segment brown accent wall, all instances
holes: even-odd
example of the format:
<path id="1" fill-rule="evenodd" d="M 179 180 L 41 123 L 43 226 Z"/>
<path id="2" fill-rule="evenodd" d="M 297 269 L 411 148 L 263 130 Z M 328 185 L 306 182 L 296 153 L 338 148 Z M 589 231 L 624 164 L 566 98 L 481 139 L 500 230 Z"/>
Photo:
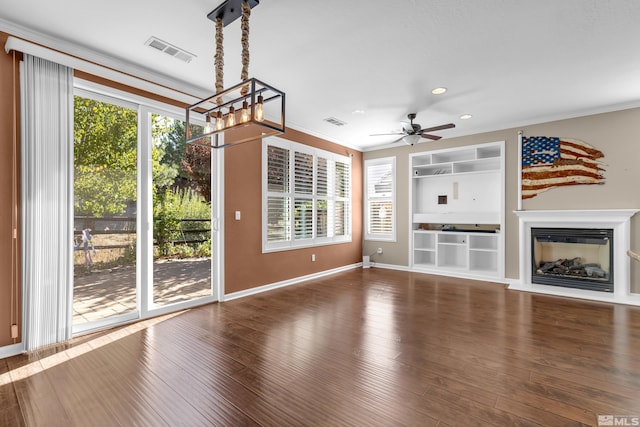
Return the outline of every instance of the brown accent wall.
<path id="1" fill-rule="evenodd" d="M 356 263 L 361 260 L 362 250 L 361 196 L 362 192 L 362 153 L 288 128 L 283 137 L 311 146 L 345 155 L 353 154 L 352 173 L 353 178 L 352 197 L 353 220 L 352 225 L 353 240 L 348 243 L 265 254 L 261 254 L 261 145 L 259 141 L 225 149 L 225 272 L 226 294 Z M 13 80 L 11 55 L 0 55 L 0 120 L 0 347 L 21 341 L 10 339 L 10 325 L 21 318 L 21 312 L 14 313 L 15 320 L 11 319 L 11 263 L 12 233 L 11 226 L 13 117 L 12 86 Z M 76 70 L 74 74 L 76 77 L 180 107 L 185 107 L 183 103 Z M 20 308 L 18 280 L 14 302 L 16 308 Z M 234 213 L 237 209 L 242 212 L 242 221 L 234 221 Z M 19 75 L 16 67 L 16 93 L 19 100 Z M 0 32 L 0 45 L 4 45 L 8 35 Z M 16 106 L 16 124 L 19 128 L 19 106 Z M 316 254 L 316 262 L 311 262 L 311 253 Z"/>
<path id="2" fill-rule="evenodd" d="M 15 69 L 12 53 L 6 55 L 3 51 L 0 55 L 0 347 L 17 343 L 21 341 L 20 335 L 17 339 L 11 339 L 11 327 L 14 323 L 18 325 L 19 335 L 21 330 L 21 322 L 19 278 L 19 248 L 13 253 L 13 243 L 12 212 L 14 208 L 19 208 L 13 200 L 13 190 L 18 184 L 19 170 L 14 177 L 13 168 L 13 153 L 14 143 L 19 146 L 19 62 L 20 56 L 16 55 Z M 0 32 L 0 47 L 5 45 L 8 35 Z M 16 100 L 14 105 L 14 93 Z"/>
<path id="3" fill-rule="evenodd" d="M 266 253 L 262 254 L 262 189 L 261 164 L 262 146 L 259 141 L 243 144 L 225 149 L 224 155 L 225 163 L 225 195 L 224 199 L 225 243 L 225 294 L 241 291 L 360 262 L 362 255 L 362 153 L 288 128 L 282 138 L 343 155 L 353 154 L 352 167 L 352 242 L 308 248 Z M 235 221 L 235 211 L 241 211 L 241 221 Z M 311 261 L 311 254 L 316 254 L 316 262 Z"/>

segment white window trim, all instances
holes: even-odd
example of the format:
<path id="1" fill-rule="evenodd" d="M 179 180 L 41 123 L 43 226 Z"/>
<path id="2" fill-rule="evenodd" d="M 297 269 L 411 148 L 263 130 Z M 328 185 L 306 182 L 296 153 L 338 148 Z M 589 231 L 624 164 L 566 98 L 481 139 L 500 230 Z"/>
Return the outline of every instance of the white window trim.
<path id="1" fill-rule="evenodd" d="M 397 224 L 396 220 L 397 216 L 396 192 L 397 182 L 396 156 L 393 157 L 389 157 L 365 160 L 364 165 L 364 186 L 363 190 L 364 204 L 363 214 L 364 232 L 364 240 L 396 242 L 397 228 Z M 392 233 L 378 233 L 374 234 L 369 232 L 369 205 L 370 201 L 368 189 L 368 178 L 369 180 L 368 168 L 371 166 L 381 165 L 379 164 L 391 164 L 392 170 L 392 197 L 391 195 L 392 211 L 391 213 L 392 217 Z"/>
<path id="2" fill-rule="evenodd" d="M 352 238 L 352 176 L 353 170 L 351 157 L 339 155 L 335 153 L 319 149 L 295 142 L 276 137 L 263 138 L 262 145 L 262 251 L 264 253 L 351 242 Z M 308 198 L 314 201 L 313 206 L 313 219 L 317 219 L 316 200 L 328 200 L 328 206 L 335 201 L 345 201 L 348 209 L 347 218 L 344 225 L 346 234 L 338 236 L 316 237 L 317 228 L 315 222 L 313 228 L 313 237 L 308 239 L 294 239 L 293 208 L 293 200 L 297 197 L 293 190 L 293 158 L 295 152 L 312 154 L 314 167 L 313 194 L 309 195 L 300 194 L 298 198 Z M 289 150 L 290 162 L 291 167 L 289 169 L 291 188 L 288 194 L 291 200 L 289 213 L 291 222 L 289 241 L 267 242 L 268 214 L 267 200 L 269 195 L 266 176 L 268 165 L 267 146 L 274 146 Z M 317 190 L 318 156 L 328 160 L 327 170 L 328 178 L 328 186 L 334 185 L 333 179 L 335 168 L 335 161 L 349 165 L 349 172 L 350 176 L 347 196 L 343 198 L 329 195 L 317 195 Z M 328 230 L 330 234 L 334 230 Z"/>

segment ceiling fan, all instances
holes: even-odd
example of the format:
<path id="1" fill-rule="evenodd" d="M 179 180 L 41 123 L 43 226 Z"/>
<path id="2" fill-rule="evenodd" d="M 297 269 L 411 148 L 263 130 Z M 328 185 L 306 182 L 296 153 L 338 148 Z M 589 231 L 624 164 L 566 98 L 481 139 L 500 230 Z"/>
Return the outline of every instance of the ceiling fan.
<path id="1" fill-rule="evenodd" d="M 428 128 L 422 129 L 420 125 L 416 123 L 414 125 L 413 121 L 416 117 L 416 112 L 408 114 L 409 123 L 405 122 L 402 122 L 402 131 L 398 132 L 381 134 L 374 134 L 369 136 L 396 135 L 401 135 L 401 137 L 391 142 L 392 143 L 403 141 L 410 145 L 414 145 L 416 143 L 422 138 L 430 139 L 435 141 L 441 139 L 441 136 L 433 135 L 426 132 L 430 132 L 453 128 L 454 128 L 456 124 L 450 123 Z"/>

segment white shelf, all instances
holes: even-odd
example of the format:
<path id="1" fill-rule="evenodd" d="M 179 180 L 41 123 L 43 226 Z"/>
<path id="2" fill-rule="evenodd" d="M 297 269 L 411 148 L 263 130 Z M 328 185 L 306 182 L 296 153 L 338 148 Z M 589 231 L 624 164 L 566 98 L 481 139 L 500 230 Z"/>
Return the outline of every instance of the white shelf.
<path id="1" fill-rule="evenodd" d="M 482 147 L 477 147 L 453 149 L 430 154 L 421 154 L 413 157 L 412 168 L 413 178 L 425 178 L 444 175 L 452 175 L 464 173 L 473 173 L 491 171 L 500 171 L 501 165 L 501 147 L 496 145 L 490 145 Z"/>
<path id="2" fill-rule="evenodd" d="M 452 164 L 453 173 L 464 173 L 479 172 L 494 171 L 499 170 L 500 166 L 500 158 L 487 158 L 485 159 L 481 159 L 470 161 L 463 162 L 459 162 Z"/>
<path id="3" fill-rule="evenodd" d="M 494 238 L 490 235 L 472 235 L 469 239 L 470 250 L 481 250 L 496 251 L 498 248 L 498 240 Z"/>
<path id="4" fill-rule="evenodd" d="M 477 212 L 431 212 L 413 213 L 413 223 L 455 224 L 501 224 L 501 216 L 499 212 Z"/>
<path id="5" fill-rule="evenodd" d="M 472 252 L 472 251 L 479 252 L 497 252 L 497 250 L 493 249 L 483 249 L 469 248 L 469 251 Z"/>
<path id="6" fill-rule="evenodd" d="M 412 242 L 412 267 L 433 272 L 485 277 L 503 277 L 503 256 L 504 239 L 500 233 L 461 231 L 422 230 L 421 224 L 473 225 L 478 224 L 491 224 L 503 229 L 504 187 L 503 158 L 504 142 L 411 154 L 410 159 L 412 178 L 411 182 Z"/>

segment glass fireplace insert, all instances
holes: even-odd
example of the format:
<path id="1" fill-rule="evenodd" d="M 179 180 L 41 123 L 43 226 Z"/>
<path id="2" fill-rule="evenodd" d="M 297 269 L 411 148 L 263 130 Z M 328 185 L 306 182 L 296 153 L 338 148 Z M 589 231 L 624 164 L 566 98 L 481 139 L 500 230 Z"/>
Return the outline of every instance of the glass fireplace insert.
<path id="1" fill-rule="evenodd" d="M 613 292 L 613 229 L 559 228 L 531 228 L 532 283 L 605 292 Z"/>

